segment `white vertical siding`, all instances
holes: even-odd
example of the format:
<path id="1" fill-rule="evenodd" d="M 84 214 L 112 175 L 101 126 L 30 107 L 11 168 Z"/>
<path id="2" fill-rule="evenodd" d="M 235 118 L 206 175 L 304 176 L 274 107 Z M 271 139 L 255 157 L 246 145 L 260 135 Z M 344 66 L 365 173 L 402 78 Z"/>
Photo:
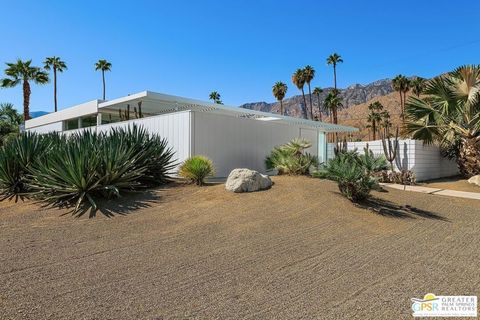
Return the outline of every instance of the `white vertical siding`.
<path id="1" fill-rule="evenodd" d="M 38 126 L 33 128 L 27 129 L 27 131 L 43 134 L 51 132 L 61 132 L 63 128 L 63 124 L 62 121 L 58 121 L 60 122 L 56 122 L 44 125 Z"/>
<path id="2" fill-rule="evenodd" d="M 265 158 L 274 147 L 285 143 L 294 138 L 300 137 L 300 126 L 291 125 L 265 121 L 227 116 L 209 113 L 195 112 L 193 116 L 194 139 L 193 154 L 208 156 L 215 164 L 217 177 L 226 177 L 232 169 L 239 168 L 248 168 L 263 172 L 266 170 L 264 163 Z M 310 142 L 315 146 L 318 144 L 318 133 L 310 137 L 316 140 Z M 310 151 L 316 155 L 317 148 L 313 148 Z"/>
<path id="3" fill-rule="evenodd" d="M 396 169 L 405 169 L 412 170 L 415 174 L 418 181 L 422 181 L 451 176 L 458 174 L 458 169 L 455 161 L 447 159 L 442 156 L 438 147 L 431 145 L 423 145 L 422 141 L 408 139 L 404 140 L 399 140 L 399 148 L 395 163 Z M 365 142 L 347 142 L 348 150 L 352 150 L 356 149 L 361 153 L 368 143 L 369 149 L 375 154 L 380 155 L 384 155 L 381 139 L 380 140 Z M 333 158 L 333 152 L 334 144 L 329 144 L 328 147 L 329 152 L 328 157 Z"/>

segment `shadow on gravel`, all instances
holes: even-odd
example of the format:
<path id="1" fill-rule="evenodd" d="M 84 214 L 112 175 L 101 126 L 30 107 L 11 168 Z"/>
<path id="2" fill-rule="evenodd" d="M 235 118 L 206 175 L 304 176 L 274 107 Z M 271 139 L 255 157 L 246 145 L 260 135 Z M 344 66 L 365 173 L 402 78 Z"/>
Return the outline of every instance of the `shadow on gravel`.
<path id="1" fill-rule="evenodd" d="M 89 214 L 89 218 L 95 218 L 98 212 L 109 218 L 118 215 L 128 215 L 140 209 L 151 207 L 151 205 L 156 204 L 161 202 L 161 198 L 159 194 L 153 190 L 146 190 L 139 192 L 131 192 L 121 197 L 109 200 L 101 199 L 96 199 L 97 209 L 85 206 L 76 213 L 72 214 L 77 217 L 80 217 L 87 213 Z"/>
<path id="2" fill-rule="evenodd" d="M 357 204 L 358 207 L 372 211 L 380 215 L 389 217 L 400 218 L 407 218 L 413 219 L 419 217 L 430 219 L 445 221 L 449 221 L 448 219 L 433 212 L 413 207 L 409 205 L 399 205 L 386 200 L 374 197 L 372 197 L 360 203 Z"/>

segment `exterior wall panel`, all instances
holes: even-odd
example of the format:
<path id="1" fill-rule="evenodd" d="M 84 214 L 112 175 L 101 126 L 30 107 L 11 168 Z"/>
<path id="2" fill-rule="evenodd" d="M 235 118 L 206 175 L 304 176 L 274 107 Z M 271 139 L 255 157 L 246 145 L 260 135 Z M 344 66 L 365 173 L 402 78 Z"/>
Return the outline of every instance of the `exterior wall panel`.
<path id="1" fill-rule="evenodd" d="M 226 177 L 232 169 L 239 168 L 247 168 L 263 172 L 267 171 L 264 164 L 265 158 L 274 147 L 285 143 L 294 138 L 300 137 L 300 126 L 243 118 L 227 116 L 209 113 L 195 112 L 193 116 L 194 122 L 193 126 L 194 130 L 194 136 L 193 154 L 198 155 L 204 155 L 212 159 L 216 168 L 216 177 Z M 318 145 L 318 131 L 313 135 L 308 135 L 316 141 L 311 141 L 314 147 Z M 309 151 L 316 155 L 317 149 L 316 147 Z"/>

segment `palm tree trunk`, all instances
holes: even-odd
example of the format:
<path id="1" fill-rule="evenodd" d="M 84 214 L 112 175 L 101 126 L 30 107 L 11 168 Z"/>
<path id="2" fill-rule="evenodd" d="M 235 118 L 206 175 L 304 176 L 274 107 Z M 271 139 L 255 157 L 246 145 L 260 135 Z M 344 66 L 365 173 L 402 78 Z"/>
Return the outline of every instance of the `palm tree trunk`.
<path id="1" fill-rule="evenodd" d="M 23 107 L 24 119 L 25 121 L 30 119 L 29 107 L 30 97 L 31 92 L 29 82 L 25 80 L 23 82 L 23 101 L 24 99 Z"/>
<path id="2" fill-rule="evenodd" d="M 56 71 L 57 71 L 55 66 L 53 67 L 54 79 L 54 112 L 57 112 L 57 75 Z"/>
<path id="3" fill-rule="evenodd" d="M 283 100 L 284 99 L 280 100 L 280 104 L 281 104 L 280 108 L 280 112 L 282 116 L 284 115 L 283 106 Z"/>
<path id="4" fill-rule="evenodd" d="M 372 125 L 373 137 L 373 141 L 377 140 L 376 139 L 376 122 L 374 121 L 373 120 Z"/>
<path id="5" fill-rule="evenodd" d="M 103 90 L 103 100 L 105 100 L 105 95 L 106 97 L 105 92 L 105 79 L 104 70 L 102 70 L 102 74 Z"/>
<path id="6" fill-rule="evenodd" d="M 303 115 L 305 119 L 308 119 L 308 115 L 307 108 L 308 108 L 306 103 L 306 99 L 303 87 L 302 88 L 302 93 L 304 104 L 304 108 L 302 108 Z"/>
<path id="7" fill-rule="evenodd" d="M 320 104 L 320 96 L 318 93 L 317 95 L 318 110 L 319 114 L 319 120 L 321 123 L 322 119 L 322 116 Z"/>
<path id="8" fill-rule="evenodd" d="M 477 136 L 472 138 L 462 138 L 458 157 L 457 158 L 457 164 L 459 168 L 461 175 L 468 178 L 480 174 L 480 140 Z"/>
<path id="9" fill-rule="evenodd" d="M 336 64 L 333 64 L 334 74 L 334 86 L 335 90 L 337 89 L 337 85 L 336 72 Z"/>
<path id="10" fill-rule="evenodd" d="M 400 96 L 400 100 L 401 114 L 402 121 L 405 122 L 404 113 L 403 102 L 402 91 L 399 91 Z"/>
<path id="11" fill-rule="evenodd" d="M 308 83 L 309 98 L 310 102 L 310 112 L 311 120 L 313 120 L 313 106 L 312 102 L 311 89 L 310 83 Z"/>

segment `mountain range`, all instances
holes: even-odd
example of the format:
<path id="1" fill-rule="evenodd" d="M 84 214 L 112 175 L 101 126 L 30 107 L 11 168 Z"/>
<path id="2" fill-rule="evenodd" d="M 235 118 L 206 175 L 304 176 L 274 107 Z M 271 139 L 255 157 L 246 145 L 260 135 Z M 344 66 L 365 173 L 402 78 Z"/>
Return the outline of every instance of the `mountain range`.
<path id="1" fill-rule="evenodd" d="M 383 79 L 364 85 L 358 84 L 352 85 L 344 89 L 339 89 L 344 108 L 348 108 L 352 106 L 364 103 L 378 97 L 387 95 L 393 92 L 391 84 L 391 79 Z M 302 95 L 300 94 L 283 100 L 283 104 L 286 115 L 297 117 L 302 117 L 302 108 L 304 104 Z M 278 113 L 280 109 L 280 103 L 278 102 L 269 103 L 265 102 L 254 102 L 252 103 L 247 103 L 240 106 L 247 109 L 267 112 Z M 322 104 L 328 94 L 334 88 L 330 87 L 324 89 L 320 96 L 320 101 Z M 312 94 L 312 101 L 315 111 L 318 107 L 318 98 Z M 305 86 L 307 105 L 309 105 L 308 87 Z M 291 87 L 289 90 L 299 90 Z"/>

